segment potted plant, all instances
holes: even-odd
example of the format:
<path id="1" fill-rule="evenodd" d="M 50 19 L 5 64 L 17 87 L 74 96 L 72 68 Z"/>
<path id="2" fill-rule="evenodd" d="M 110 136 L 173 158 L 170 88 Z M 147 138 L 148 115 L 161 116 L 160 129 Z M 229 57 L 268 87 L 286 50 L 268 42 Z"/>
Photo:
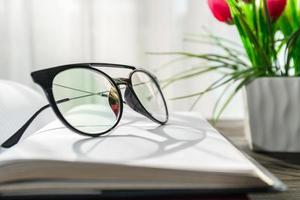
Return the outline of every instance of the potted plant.
<path id="1" fill-rule="evenodd" d="M 248 106 L 247 113 L 248 124 L 247 129 L 251 148 L 256 151 L 279 152 L 300 152 L 300 41 L 298 40 L 300 33 L 300 12 L 298 0 L 207 0 L 208 4 L 213 14 L 219 21 L 236 26 L 238 32 L 240 36 L 243 51 L 237 48 L 235 43 L 215 34 L 208 33 L 199 37 L 192 36 L 194 41 L 208 43 L 214 45 L 219 48 L 223 49 L 223 53 L 216 53 L 198 54 L 190 52 L 167 52 L 172 54 L 179 55 L 185 58 L 199 59 L 208 61 L 209 65 L 205 67 L 187 69 L 184 73 L 174 74 L 170 78 L 165 81 L 165 87 L 171 83 L 212 71 L 216 71 L 221 73 L 221 77 L 209 86 L 205 91 L 201 91 L 190 95 L 176 97 L 173 99 L 180 99 L 199 96 L 225 85 L 224 91 L 217 102 L 214 111 L 214 119 L 218 119 L 230 101 L 240 89 L 245 88 L 246 100 Z M 231 91 L 229 95 L 224 95 L 227 91 Z M 200 40 L 204 37 L 210 40 Z M 226 98 L 223 102 L 221 98 Z"/>

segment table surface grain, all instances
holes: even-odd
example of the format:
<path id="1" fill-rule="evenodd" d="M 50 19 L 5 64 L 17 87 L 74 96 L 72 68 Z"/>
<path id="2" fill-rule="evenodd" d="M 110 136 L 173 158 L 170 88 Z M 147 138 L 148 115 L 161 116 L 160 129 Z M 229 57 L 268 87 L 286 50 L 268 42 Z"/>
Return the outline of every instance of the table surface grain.
<path id="1" fill-rule="evenodd" d="M 300 154 L 283 154 L 285 153 L 277 154 L 273 154 L 259 153 L 251 151 L 246 140 L 244 133 L 244 124 L 242 120 L 220 120 L 215 126 L 215 127 L 242 150 L 255 159 L 262 165 L 266 168 L 276 176 L 288 186 L 288 190 L 286 192 L 270 194 L 249 194 L 250 199 L 257 200 L 293 200 L 300 199 Z"/>

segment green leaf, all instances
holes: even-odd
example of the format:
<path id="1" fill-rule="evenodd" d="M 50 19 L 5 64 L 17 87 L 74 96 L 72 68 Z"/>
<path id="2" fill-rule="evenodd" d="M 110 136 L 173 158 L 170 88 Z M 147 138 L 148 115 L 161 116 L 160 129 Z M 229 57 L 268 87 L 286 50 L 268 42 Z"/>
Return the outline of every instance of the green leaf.
<path id="1" fill-rule="evenodd" d="M 293 53 L 293 51 L 294 51 L 297 44 L 298 39 L 300 35 L 300 28 L 294 33 L 293 33 L 287 42 L 287 43 L 285 51 L 285 75 L 287 76 L 289 75 L 289 71 L 291 66 L 290 65 Z M 298 65 L 297 67 L 299 67 Z"/>

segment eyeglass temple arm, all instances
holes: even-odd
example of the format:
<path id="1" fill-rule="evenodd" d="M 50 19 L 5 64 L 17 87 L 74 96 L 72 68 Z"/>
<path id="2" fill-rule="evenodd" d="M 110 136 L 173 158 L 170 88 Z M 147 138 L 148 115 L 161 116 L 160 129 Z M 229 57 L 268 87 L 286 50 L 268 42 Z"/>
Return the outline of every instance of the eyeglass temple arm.
<path id="1" fill-rule="evenodd" d="M 50 107 L 50 104 L 48 104 L 42 107 L 32 115 L 30 119 L 15 133 L 8 139 L 3 143 L 2 144 L 1 146 L 5 148 L 8 148 L 18 143 L 18 142 L 21 138 L 25 132 L 26 130 L 32 122 L 41 112 Z M 68 101 L 68 99 L 64 99 L 57 102 L 58 103 L 62 103 Z"/>
<path id="2" fill-rule="evenodd" d="M 32 122 L 41 112 L 50 107 L 50 104 L 47 104 L 39 109 L 39 110 L 35 112 L 29 120 L 15 133 L 3 143 L 2 143 L 1 147 L 7 148 L 11 147 L 19 142 L 19 141 L 25 132 L 26 130 Z M 86 97 L 94 95 L 99 95 L 105 97 L 107 97 L 107 94 L 105 94 L 107 91 L 97 93 L 93 93 L 68 87 L 64 86 L 62 87 L 68 88 L 74 90 L 81 91 L 89 94 L 72 98 L 68 98 L 56 101 L 57 104 L 63 103 L 68 101 Z"/>

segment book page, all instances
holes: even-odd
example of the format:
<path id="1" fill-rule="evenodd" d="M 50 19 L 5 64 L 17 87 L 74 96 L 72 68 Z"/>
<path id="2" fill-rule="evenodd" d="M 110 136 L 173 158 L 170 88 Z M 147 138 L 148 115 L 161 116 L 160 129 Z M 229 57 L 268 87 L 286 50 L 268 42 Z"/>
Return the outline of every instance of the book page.
<path id="1" fill-rule="evenodd" d="M 143 116 L 130 110 L 125 106 L 123 117 L 118 126 L 108 134 L 97 138 L 93 138 L 80 135 L 68 129 L 57 120 L 49 124 L 37 132 L 31 135 L 12 148 L 2 151 L 0 158 L 1 161 L 23 159 L 41 159 L 103 163 L 148 167 L 174 169 L 179 169 L 201 171 L 238 172 L 253 172 L 256 168 L 250 161 L 219 133 L 205 120 L 197 113 L 171 113 L 169 122 L 165 125 L 159 125 L 155 123 Z"/>

